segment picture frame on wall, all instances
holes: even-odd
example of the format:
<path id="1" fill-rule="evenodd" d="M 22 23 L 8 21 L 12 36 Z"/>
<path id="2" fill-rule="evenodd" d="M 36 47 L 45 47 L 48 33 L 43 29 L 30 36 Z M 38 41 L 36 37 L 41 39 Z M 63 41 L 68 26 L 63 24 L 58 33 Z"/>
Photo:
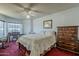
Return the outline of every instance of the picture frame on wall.
<path id="1" fill-rule="evenodd" d="M 52 29 L 52 20 L 47 20 L 43 21 L 43 28 L 46 29 Z"/>

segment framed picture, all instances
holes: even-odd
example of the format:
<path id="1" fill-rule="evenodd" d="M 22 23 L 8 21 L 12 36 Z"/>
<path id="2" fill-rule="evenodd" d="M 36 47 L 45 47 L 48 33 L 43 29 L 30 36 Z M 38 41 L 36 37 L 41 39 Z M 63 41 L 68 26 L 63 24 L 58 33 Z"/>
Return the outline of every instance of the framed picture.
<path id="1" fill-rule="evenodd" d="M 50 29 L 52 28 L 52 20 L 47 20 L 43 21 L 43 28 Z"/>

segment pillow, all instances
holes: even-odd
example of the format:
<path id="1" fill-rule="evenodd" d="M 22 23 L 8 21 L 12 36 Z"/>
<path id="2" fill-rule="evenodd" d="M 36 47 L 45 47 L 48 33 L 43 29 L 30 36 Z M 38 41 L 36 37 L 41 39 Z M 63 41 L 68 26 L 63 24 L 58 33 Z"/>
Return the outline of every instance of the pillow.
<path id="1" fill-rule="evenodd" d="M 46 31 L 45 34 L 48 35 L 55 35 L 55 32 L 53 31 Z"/>

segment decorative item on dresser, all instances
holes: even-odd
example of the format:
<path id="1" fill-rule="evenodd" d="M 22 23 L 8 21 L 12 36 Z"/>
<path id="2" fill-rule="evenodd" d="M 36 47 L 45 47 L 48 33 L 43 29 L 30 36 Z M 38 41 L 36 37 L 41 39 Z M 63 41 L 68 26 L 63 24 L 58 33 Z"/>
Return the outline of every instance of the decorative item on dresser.
<path id="1" fill-rule="evenodd" d="M 78 34 L 78 26 L 60 26 L 62 27 L 58 27 L 57 36 L 57 47 L 65 50 L 79 54 L 79 47 Z"/>

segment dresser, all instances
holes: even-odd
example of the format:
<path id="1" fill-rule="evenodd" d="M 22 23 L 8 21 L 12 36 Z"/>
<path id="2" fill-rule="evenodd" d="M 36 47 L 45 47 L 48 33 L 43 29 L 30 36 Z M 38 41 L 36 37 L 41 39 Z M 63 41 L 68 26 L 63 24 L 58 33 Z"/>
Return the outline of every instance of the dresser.
<path id="1" fill-rule="evenodd" d="M 58 27 L 57 30 L 57 47 L 65 50 L 79 54 L 79 47 L 78 34 L 78 26 L 60 26 L 62 27 Z"/>

